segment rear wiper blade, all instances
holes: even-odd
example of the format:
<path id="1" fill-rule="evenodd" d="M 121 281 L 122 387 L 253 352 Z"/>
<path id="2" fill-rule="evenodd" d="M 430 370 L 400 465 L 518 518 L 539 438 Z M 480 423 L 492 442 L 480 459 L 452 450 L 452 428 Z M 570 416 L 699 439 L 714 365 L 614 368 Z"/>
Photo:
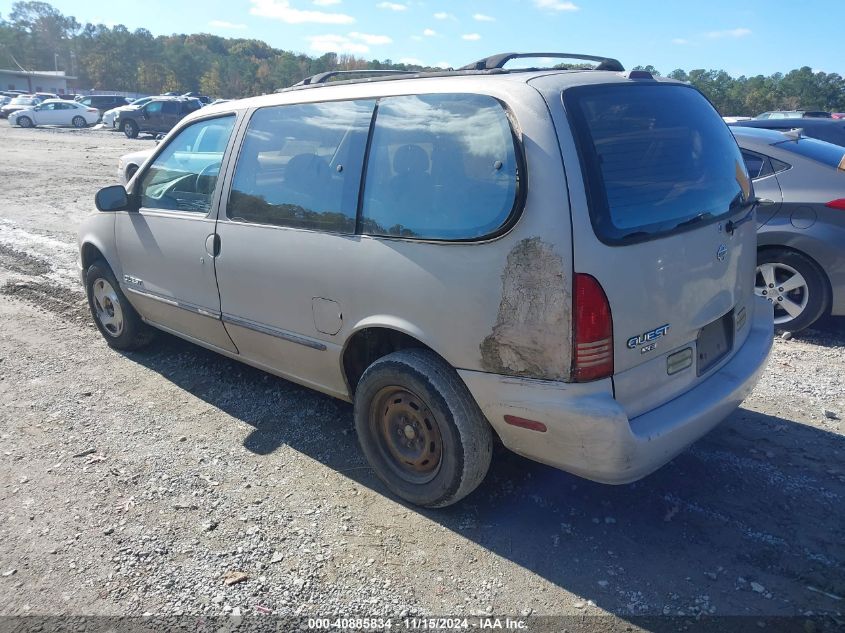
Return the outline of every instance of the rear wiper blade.
<path id="1" fill-rule="evenodd" d="M 688 219 L 676 224 L 675 228 L 679 228 L 696 224 L 712 218 L 713 217 L 712 213 L 708 212 L 702 212 Z"/>

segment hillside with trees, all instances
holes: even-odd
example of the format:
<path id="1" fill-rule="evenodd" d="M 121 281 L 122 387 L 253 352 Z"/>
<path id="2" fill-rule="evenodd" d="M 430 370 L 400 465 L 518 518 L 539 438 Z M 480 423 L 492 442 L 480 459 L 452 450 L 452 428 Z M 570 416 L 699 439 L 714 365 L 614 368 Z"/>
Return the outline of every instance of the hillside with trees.
<path id="1" fill-rule="evenodd" d="M 150 94 L 196 91 L 222 98 L 234 98 L 266 93 L 291 85 L 312 74 L 332 70 L 367 69 L 421 70 L 421 67 L 330 53 L 317 57 L 274 48 L 260 40 L 222 37 L 204 33 L 153 36 L 147 29 L 129 30 L 121 25 L 110 27 L 100 24 L 81 23 L 44 2 L 15 2 L 8 16 L 0 16 L 0 67 L 33 70 L 62 70 L 79 78 L 75 86 L 86 89 L 123 91 Z M 754 115 L 767 110 L 806 108 L 845 112 L 845 80 L 837 73 L 814 72 L 806 66 L 781 74 L 733 77 L 722 70 L 673 70 L 667 76 L 691 83 L 704 92 L 724 115 Z"/>

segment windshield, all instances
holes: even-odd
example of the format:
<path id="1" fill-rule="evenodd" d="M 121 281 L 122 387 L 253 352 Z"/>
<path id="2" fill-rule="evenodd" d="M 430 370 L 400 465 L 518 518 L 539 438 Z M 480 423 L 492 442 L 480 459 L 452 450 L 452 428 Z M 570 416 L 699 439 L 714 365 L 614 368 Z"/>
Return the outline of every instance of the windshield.
<path id="1" fill-rule="evenodd" d="M 37 105 L 38 101 L 36 99 L 28 98 L 23 98 L 20 97 L 13 99 L 11 103 L 15 105 Z"/>
<path id="2" fill-rule="evenodd" d="M 577 141 L 590 200 L 591 219 L 598 238 L 609 243 L 640 241 L 725 216 L 747 205 L 751 195 L 750 181 L 741 154 L 731 133 L 716 111 L 698 91 L 683 85 L 650 83 L 646 84 L 616 84 L 578 87 L 565 91 L 564 98 Z"/>

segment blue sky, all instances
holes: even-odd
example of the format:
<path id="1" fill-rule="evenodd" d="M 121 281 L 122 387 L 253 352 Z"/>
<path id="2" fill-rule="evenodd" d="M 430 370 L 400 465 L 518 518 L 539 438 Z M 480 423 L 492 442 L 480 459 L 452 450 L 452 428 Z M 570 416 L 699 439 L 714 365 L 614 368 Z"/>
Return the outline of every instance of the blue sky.
<path id="1" fill-rule="evenodd" d="M 711 0 L 707 3 L 640 0 L 484 0 L 144 0 L 93 2 L 89 0 L 51 0 L 52 5 L 83 22 L 120 23 L 131 29 L 142 27 L 158 34 L 208 32 L 224 36 L 258 38 L 278 48 L 316 55 L 331 51 L 367 58 L 456 67 L 500 51 L 558 51 L 588 53 L 617 57 L 627 67 L 651 64 L 665 73 L 675 69 L 718 68 L 735 75 L 769 74 L 804 66 L 845 75 L 845 56 L 841 51 L 845 6 L 841 1 L 817 0 L 810 12 L 796 11 L 794 3 L 739 0 Z M 0 13 L 7 17 L 13 2 L 1 0 Z"/>

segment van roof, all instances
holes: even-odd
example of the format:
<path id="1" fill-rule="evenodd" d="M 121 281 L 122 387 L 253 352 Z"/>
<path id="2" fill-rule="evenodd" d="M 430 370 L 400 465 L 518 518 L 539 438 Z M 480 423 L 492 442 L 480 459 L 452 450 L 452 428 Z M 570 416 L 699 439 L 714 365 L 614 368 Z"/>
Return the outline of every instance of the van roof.
<path id="1" fill-rule="evenodd" d="M 274 93 L 231 101 L 216 105 L 212 104 L 202 109 L 202 114 L 220 113 L 237 109 L 293 103 L 292 95 L 306 91 L 317 90 L 319 95 L 302 96 L 301 102 L 355 98 L 358 92 L 362 98 L 372 98 L 375 84 L 383 84 L 385 94 L 395 94 L 402 91 L 404 86 L 414 85 L 414 89 L 408 92 L 417 92 L 421 83 L 425 84 L 457 81 L 517 83 L 526 84 L 542 78 L 552 79 L 558 88 L 586 84 L 611 83 L 626 83 L 630 81 L 654 81 L 680 83 L 661 77 L 653 77 L 650 72 L 638 70 L 625 71 L 621 63 L 612 58 L 578 54 L 558 53 L 506 53 L 488 57 L 461 68 L 427 72 L 383 71 L 334 71 L 311 76 L 294 86 L 278 90 Z M 507 69 L 503 67 L 510 60 L 523 58 L 559 58 L 594 61 L 599 63 L 595 68 L 572 68 L 538 67 Z M 328 80 L 335 77 L 352 77 L 356 74 L 358 78 L 333 81 Z M 329 90 L 332 94 L 323 96 L 322 89 Z M 362 96 L 365 91 L 371 96 Z"/>

